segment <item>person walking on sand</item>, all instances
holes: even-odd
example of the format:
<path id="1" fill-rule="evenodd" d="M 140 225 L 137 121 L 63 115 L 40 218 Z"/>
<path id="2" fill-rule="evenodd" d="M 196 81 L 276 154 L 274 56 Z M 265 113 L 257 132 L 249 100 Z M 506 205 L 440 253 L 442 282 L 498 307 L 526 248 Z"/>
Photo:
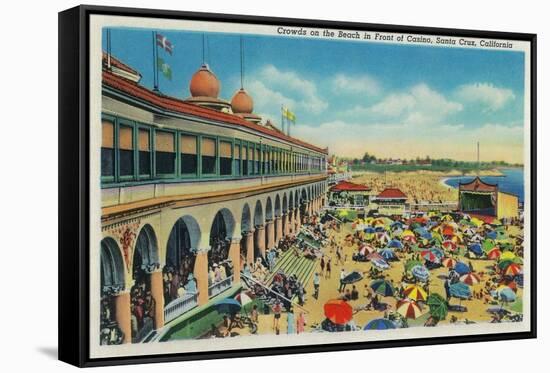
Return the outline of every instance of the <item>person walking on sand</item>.
<path id="1" fill-rule="evenodd" d="M 319 295 L 320 279 L 319 273 L 315 272 L 313 280 L 314 290 L 313 298 L 318 299 Z"/>
<path id="2" fill-rule="evenodd" d="M 324 275 L 325 265 L 325 256 L 323 255 L 320 260 L 320 266 L 321 272 L 320 270 L 321 276 Z"/>
<path id="3" fill-rule="evenodd" d="M 325 278 L 328 279 L 331 277 L 331 268 L 332 266 L 331 262 L 331 258 L 328 258 L 328 260 L 326 264 Z"/>
<path id="4" fill-rule="evenodd" d="M 346 272 L 345 272 L 344 268 L 342 268 L 340 274 L 340 279 L 339 277 L 340 283 L 338 291 L 340 292 L 340 293 L 344 291 L 345 289 L 346 284 L 343 281 L 346 276 Z"/>
<path id="5" fill-rule="evenodd" d="M 282 308 L 281 304 L 279 300 L 277 300 L 275 304 L 272 308 L 273 314 L 274 312 L 273 325 L 273 331 L 274 329 L 277 333 L 278 335 L 279 327 L 279 322 L 281 315 Z"/>
<path id="6" fill-rule="evenodd" d="M 296 322 L 297 330 L 297 334 L 304 333 L 305 329 L 306 319 L 305 321 L 305 316 L 303 312 L 300 312 L 298 318 Z"/>
<path id="7" fill-rule="evenodd" d="M 290 307 L 287 313 L 287 334 L 294 334 L 294 325 L 295 323 L 293 309 L 294 308 Z"/>

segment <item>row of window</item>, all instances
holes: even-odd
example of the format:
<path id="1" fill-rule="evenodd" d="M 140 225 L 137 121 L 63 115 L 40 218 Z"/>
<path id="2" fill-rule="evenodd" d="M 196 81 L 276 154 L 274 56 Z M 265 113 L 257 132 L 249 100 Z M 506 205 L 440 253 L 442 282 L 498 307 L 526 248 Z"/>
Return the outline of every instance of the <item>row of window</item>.
<path id="1" fill-rule="evenodd" d="M 166 129 L 160 129 L 121 118 L 104 115 L 102 121 L 101 170 L 102 183 L 106 183 L 171 178 L 197 178 L 286 174 L 294 173 L 320 172 L 325 170 L 325 158 L 317 155 L 295 152 L 280 148 L 238 139 L 198 134 Z"/>

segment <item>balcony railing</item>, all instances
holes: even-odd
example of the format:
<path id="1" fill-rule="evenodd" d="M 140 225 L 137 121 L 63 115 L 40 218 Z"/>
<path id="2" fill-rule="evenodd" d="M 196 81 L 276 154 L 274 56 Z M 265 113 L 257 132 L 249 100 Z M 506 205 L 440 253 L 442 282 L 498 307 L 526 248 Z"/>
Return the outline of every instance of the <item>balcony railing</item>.
<path id="1" fill-rule="evenodd" d="M 198 305 L 198 293 L 188 293 L 183 296 L 172 301 L 164 308 L 164 315 L 165 323 L 173 320 L 179 316 L 192 309 Z"/>
<path id="2" fill-rule="evenodd" d="M 225 290 L 231 287 L 232 283 L 233 276 L 231 275 L 225 279 L 213 284 L 209 286 L 208 293 L 209 291 L 209 297 L 211 298 L 219 294 Z"/>

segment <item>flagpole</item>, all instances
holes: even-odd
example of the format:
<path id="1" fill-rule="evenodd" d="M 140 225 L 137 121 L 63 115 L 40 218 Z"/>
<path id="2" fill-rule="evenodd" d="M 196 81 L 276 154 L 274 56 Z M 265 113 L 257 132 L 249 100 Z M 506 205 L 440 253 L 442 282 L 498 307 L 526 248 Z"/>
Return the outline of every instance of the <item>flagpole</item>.
<path id="1" fill-rule="evenodd" d="M 285 106 L 281 105 L 281 122 L 282 132 L 285 133 L 285 128 L 284 123 L 285 125 L 284 118 L 284 107 Z"/>
<path id="2" fill-rule="evenodd" d="M 106 33 L 107 41 L 106 39 L 107 45 L 107 69 L 110 70 L 111 68 L 111 40 L 110 29 L 108 28 L 106 29 Z"/>
<path id="3" fill-rule="evenodd" d="M 152 32 L 153 52 L 153 69 L 154 91 L 158 91 L 158 79 L 157 72 L 158 68 L 157 65 L 157 53 L 158 53 L 156 45 L 156 31 Z"/>

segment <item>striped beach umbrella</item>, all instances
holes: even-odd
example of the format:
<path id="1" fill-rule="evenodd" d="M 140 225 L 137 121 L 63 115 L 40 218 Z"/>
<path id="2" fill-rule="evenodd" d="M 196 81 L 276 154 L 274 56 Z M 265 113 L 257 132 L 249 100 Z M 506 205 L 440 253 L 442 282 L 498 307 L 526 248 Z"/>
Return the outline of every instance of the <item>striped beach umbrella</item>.
<path id="1" fill-rule="evenodd" d="M 442 247 L 446 249 L 446 250 L 455 251 L 457 248 L 457 244 L 451 240 L 447 240 L 442 242 Z"/>
<path id="2" fill-rule="evenodd" d="M 454 268 L 457 262 L 455 259 L 448 257 L 449 258 L 444 258 L 441 263 L 442 263 L 443 266 L 447 268 Z"/>
<path id="3" fill-rule="evenodd" d="M 523 273 L 522 272 L 521 266 L 515 263 L 511 263 L 504 271 L 504 275 L 513 276 Z"/>
<path id="4" fill-rule="evenodd" d="M 412 300 L 419 301 L 426 301 L 428 296 L 427 295 L 426 291 L 421 287 L 413 284 L 414 285 L 409 285 L 405 288 L 403 292 L 404 296 Z"/>
<path id="5" fill-rule="evenodd" d="M 377 279 L 379 280 L 375 280 L 370 283 L 370 287 L 378 294 L 382 295 L 383 296 L 393 296 L 395 292 L 395 291 L 392 285 L 389 281 L 381 279 Z"/>
<path id="6" fill-rule="evenodd" d="M 469 273 L 460 277 L 460 281 L 461 281 L 466 284 L 471 286 L 480 283 L 480 279 L 479 276 L 473 273 Z"/>
<path id="7" fill-rule="evenodd" d="M 432 251 L 428 250 L 423 250 L 421 253 L 422 258 L 430 262 L 435 263 L 439 262 L 439 259 Z"/>
<path id="8" fill-rule="evenodd" d="M 487 258 L 493 260 L 498 260 L 502 254 L 501 251 L 496 247 L 487 252 Z"/>
<path id="9" fill-rule="evenodd" d="M 403 316 L 410 319 L 415 319 L 421 316 L 422 312 L 416 302 L 411 300 L 401 300 L 397 302 L 396 307 L 396 311 Z"/>

